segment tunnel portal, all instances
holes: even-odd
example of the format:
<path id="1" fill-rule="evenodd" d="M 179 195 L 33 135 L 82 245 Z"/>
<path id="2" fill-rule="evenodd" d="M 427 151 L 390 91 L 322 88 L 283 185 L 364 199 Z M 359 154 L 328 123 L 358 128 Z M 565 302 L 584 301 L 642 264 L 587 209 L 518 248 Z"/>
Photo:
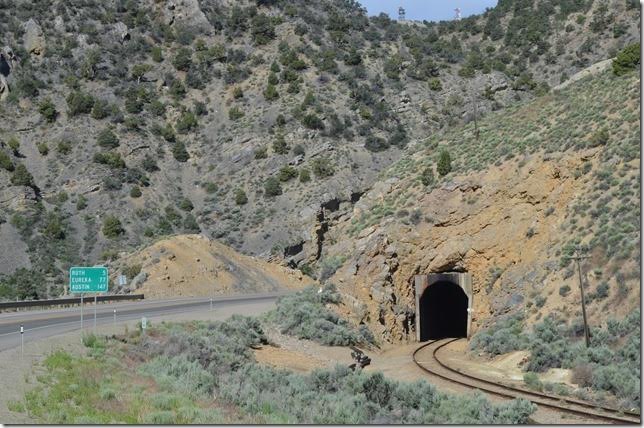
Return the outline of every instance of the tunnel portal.
<path id="1" fill-rule="evenodd" d="M 470 330 L 472 297 L 471 277 L 469 273 L 452 272 L 415 276 L 416 300 L 416 332 L 418 341 L 424 341 L 452 337 L 469 337 Z"/>

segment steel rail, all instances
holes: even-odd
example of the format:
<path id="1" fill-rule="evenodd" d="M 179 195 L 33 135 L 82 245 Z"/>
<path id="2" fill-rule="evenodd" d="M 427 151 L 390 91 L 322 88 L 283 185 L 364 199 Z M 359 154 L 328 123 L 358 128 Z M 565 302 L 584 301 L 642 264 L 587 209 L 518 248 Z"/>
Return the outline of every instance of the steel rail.
<path id="1" fill-rule="evenodd" d="M 436 355 L 438 350 L 459 339 L 452 339 L 436 347 L 431 353 L 433 360 L 442 368 L 449 372 L 470 380 L 492 386 L 510 392 L 504 392 L 489 388 L 479 386 L 463 380 L 457 379 L 428 368 L 417 360 L 417 355 L 420 351 L 429 346 L 438 342 L 437 340 L 431 341 L 422 345 L 415 350 L 412 355 L 413 361 L 421 370 L 445 380 L 470 388 L 474 388 L 499 396 L 510 399 L 523 398 L 521 395 L 532 396 L 538 400 L 530 400 L 535 404 L 566 412 L 588 417 L 601 419 L 622 424 L 640 424 L 640 415 L 632 412 L 622 411 L 612 408 L 598 406 L 591 403 L 550 395 L 497 383 L 492 381 L 467 374 L 457 370 L 443 363 Z M 542 400 L 551 400 L 565 403 L 569 406 L 577 406 L 615 414 L 619 413 L 622 415 L 607 415 L 595 412 L 575 409 L 559 404 L 545 402 Z"/>

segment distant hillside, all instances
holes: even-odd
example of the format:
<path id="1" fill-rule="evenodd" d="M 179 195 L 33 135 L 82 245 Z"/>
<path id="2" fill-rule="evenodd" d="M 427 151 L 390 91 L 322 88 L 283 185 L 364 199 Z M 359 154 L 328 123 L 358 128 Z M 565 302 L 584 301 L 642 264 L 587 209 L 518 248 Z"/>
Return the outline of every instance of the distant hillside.
<path id="1" fill-rule="evenodd" d="M 201 232 L 248 254 L 282 258 L 303 270 L 321 260 L 324 233 L 330 222 L 347 215 L 384 169 L 397 161 L 408 147 L 486 115 L 543 94 L 586 66 L 610 57 L 626 45 L 639 39 L 639 6 L 634 1 L 552 0 L 506 0 L 485 14 L 453 22 L 402 25 L 383 16 L 369 18 L 355 1 L 252 1 L 182 0 L 176 1 L 0 0 L 0 25 L 4 59 L 0 68 L 10 71 L 0 94 L 0 265 L 2 298 L 42 297 L 61 293 L 69 265 L 108 262 L 117 252 L 135 248 L 169 234 Z"/>

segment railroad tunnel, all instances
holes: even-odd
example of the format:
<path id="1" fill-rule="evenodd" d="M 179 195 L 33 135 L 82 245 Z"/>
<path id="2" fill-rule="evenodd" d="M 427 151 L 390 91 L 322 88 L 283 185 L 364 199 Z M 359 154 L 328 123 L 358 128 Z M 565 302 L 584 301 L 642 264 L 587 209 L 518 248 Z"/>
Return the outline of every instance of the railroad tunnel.
<path id="1" fill-rule="evenodd" d="M 415 275 L 416 307 L 416 332 L 418 341 L 424 341 L 452 337 L 469 337 L 470 333 L 472 298 L 471 275 L 467 273 L 454 272 L 420 275 Z"/>

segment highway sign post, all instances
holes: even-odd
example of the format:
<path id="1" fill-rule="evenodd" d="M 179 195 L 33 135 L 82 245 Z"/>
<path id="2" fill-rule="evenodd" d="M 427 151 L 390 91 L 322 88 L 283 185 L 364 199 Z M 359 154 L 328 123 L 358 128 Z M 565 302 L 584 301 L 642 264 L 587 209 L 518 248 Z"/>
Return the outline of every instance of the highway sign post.
<path id="1" fill-rule="evenodd" d="M 81 333 L 83 329 L 83 301 L 84 293 L 94 293 L 94 332 L 96 329 L 97 293 L 108 291 L 109 276 L 107 267 L 71 267 L 69 271 L 69 289 L 70 293 L 80 293 L 81 303 Z"/>

